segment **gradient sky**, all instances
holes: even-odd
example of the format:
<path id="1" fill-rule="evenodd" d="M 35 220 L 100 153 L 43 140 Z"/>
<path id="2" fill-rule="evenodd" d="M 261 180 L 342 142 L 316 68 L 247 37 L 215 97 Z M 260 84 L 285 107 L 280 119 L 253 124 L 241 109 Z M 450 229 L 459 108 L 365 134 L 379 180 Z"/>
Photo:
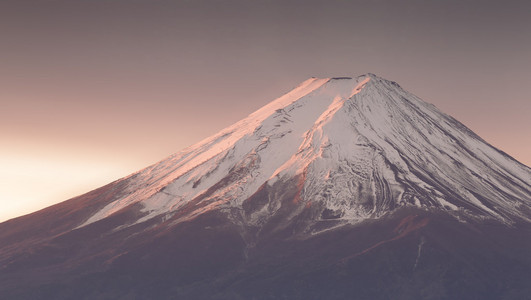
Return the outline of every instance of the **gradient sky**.
<path id="1" fill-rule="evenodd" d="M 0 221 L 33 211 L 83 193 L 149 165 L 226 127 L 281 95 L 309 77 L 354 76 L 370 72 L 399 83 L 405 88 L 458 119 L 490 143 L 527 165 L 531 165 L 531 6 L 528 1 L 332 1 L 170 1 L 148 0 L 1 0 L 0 5 Z"/>

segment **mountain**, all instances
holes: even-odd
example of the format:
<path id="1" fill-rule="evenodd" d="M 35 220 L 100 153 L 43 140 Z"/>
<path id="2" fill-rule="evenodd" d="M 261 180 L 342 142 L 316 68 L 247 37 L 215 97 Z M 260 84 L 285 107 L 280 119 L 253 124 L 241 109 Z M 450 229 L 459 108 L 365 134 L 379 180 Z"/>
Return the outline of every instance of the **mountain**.
<path id="1" fill-rule="evenodd" d="M 531 169 L 493 147 L 456 120 L 403 89 L 396 83 L 371 74 L 356 77 L 312 78 L 237 123 L 202 141 L 145 169 L 86 194 L 36 212 L 0 224 L 0 298 L 13 299 L 531 299 Z"/>

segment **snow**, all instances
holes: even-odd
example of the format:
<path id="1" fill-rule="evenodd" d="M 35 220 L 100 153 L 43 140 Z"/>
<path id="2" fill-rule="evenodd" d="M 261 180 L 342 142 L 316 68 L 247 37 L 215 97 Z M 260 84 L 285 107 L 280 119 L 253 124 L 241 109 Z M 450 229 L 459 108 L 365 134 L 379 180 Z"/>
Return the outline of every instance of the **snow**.
<path id="1" fill-rule="evenodd" d="M 194 200 L 194 207 L 183 219 L 188 219 L 211 209 L 241 208 L 242 203 L 266 183 L 272 186 L 275 182 L 303 174 L 305 179 L 301 191 L 301 207 L 311 202 L 341 214 L 339 219 L 352 223 L 369 218 L 380 217 L 400 204 L 422 207 L 436 207 L 458 213 L 465 207 L 472 213 L 507 222 L 508 215 L 529 220 L 529 216 L 522 214 L 522 206 L 530 207 L 531 174 L 530 169 L 505 156 L 453 119 L 395 84 L 371 74 L 354 78 L 310 78 L 291 91 L 217 134 L 126 178 L 129 187 L 122 197 L 110 203 L 92 216 L 81 227 L 96 222 L 139 202 L 145 215 L 134 222 L 139 223 L 160 215 L 168 218 Z M 265 212 L 255 214 L 261 219 Z"/>

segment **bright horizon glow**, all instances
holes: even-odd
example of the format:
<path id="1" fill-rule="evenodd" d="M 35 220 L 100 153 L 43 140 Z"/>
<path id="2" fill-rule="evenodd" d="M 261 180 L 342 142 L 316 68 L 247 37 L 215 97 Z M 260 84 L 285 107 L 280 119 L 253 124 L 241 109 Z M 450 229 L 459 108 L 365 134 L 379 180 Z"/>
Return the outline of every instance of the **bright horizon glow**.
<path id="1" fill-rule="evenodd" d="M 3 153 L 0 157 L 0 164 L 2 168 L 0 172 L 0 199 L 10 205 L 4 205 L 0 211 L 0 222 L 17 216 L 24 215 L 87 192 L 111 182 L 126 175 L 130 172 L 126 167 L 111 163 L 97 162 L 84 162 L 80 160 L 70 159 L 65 160 L 58 157 L 35 157 L 14 154 L 8 155 Z"/>

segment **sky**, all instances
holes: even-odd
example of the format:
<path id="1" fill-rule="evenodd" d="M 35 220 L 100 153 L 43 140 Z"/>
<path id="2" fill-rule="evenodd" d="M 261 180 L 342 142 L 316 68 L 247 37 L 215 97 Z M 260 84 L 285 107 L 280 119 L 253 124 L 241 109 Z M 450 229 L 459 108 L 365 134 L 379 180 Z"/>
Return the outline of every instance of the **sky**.
<path id="1" fill-rule="evenodd" d="M 370 72 L 393 81 L 456 118 L 490 143 L 526 165 L 531 166 L 531 4 L 527 1 L 412 1 L 380 0 L 350 1 L 328 0 L 283 1 L 73 0 L 1 0 L 0 5 L 0 221 L 19 216 L 84 193 L 143 168 L 217 132 L 285 93 L 309 77 L 355 76 Z"/>

